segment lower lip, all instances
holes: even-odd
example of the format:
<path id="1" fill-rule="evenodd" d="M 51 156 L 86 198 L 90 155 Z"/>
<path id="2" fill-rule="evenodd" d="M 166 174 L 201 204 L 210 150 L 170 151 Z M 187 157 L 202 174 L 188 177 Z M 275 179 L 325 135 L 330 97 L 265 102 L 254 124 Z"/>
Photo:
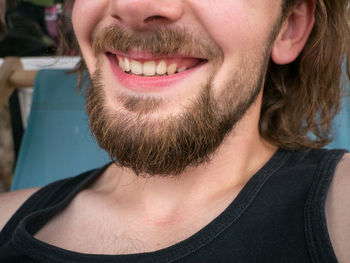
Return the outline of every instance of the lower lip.
<path id="1" fill-rule="evenodd" d="M 144 92 L 154 92 L 161 91 L 168 88 L 183 80 L 191 74 L 202 66 L 206 62 L 203 62 L 192 68 L 188 70 L 168 76 L 162 76 L 146 77 L 135 75 L 129 74 L 122 71 L 113 57 L 106 55 L 109 61 L 113 72 L 116 77 L 121 84 L 127 88 L 135 91 Z"/>

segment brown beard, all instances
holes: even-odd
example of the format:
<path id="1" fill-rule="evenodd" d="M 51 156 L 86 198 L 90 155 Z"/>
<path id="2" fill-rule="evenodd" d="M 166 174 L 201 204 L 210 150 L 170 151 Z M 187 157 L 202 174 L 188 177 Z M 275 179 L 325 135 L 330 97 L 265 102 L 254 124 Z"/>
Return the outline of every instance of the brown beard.
<path id="1" fill-rule="evenodd" d="M 148 109 L 156 110 L 161 101 L 132 97 L 131 98 L 118 96 L 115 101 L 123 105 L 124 110 L 118 110 L 107 108 L 102 73 L 99 69 L 92 76 L 87 92 L 87 108 L 91 130 L 95 136 L 100 146 L 106 150 L 115 164 L 132 169 L 136 175 L 146 176 L 157 175 L 161 176 L 178 175 L 188 167 L 194 167 L 210 161 L 211 157 L 223 142 L 227 134 L 231 132 L 237 123 L 256 100 L 261 90 L 268 63 L 268 59 L 271 43 L 257 61 L 242 61 L 241 68 L 236 71 L 217 99 L 214 96 L 212 91 L 214 71 L 210 76 L 197 98 L 188 106 L 183 106 L 181 113 L 171 116 L 166 119 L 155 120 L 148 113 Z M 151 50 L 153 54 L 169 54 L 176 53 L 174 44 L 167 48 L 167 44 L 156 46 L 160 43 L 171 43 L 173 37 L 181 39 L 181 46 L 187 53 L 191 53 L 192 38 L 187 37 L 185 32 L 166 30 L 160 34 L 156 31 L 145 37 L 131 36 L 115 28 L 110 28 L 93 42 L 94 51 L 98 54 L 107 47 L 113 47 L 117 50 L 126 51 L 131 47 L 137 47 L 141 49 Z M 207 45 L 200 51 L 210 57 L 213 49 L 206 51 Z M 134 39 L 128 44 L 124 41 L 129 38 Z M 190 44 L 186 46 L 186 39 L 191 39 Z M 112 36 L 119 36 L 114 43 Z"/>

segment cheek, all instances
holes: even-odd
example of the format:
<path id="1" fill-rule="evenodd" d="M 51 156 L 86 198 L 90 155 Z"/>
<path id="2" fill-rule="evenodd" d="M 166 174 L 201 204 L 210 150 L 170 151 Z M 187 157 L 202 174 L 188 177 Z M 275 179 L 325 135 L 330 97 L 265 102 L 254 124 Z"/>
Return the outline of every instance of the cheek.
<path id="1" fill-rule="evenodd" d="M 237 0 L 221 0 L 205 1 L 189 0 L 197 18 L 210 36 L 221 48 L 226 56 L 229 55 L 236 55 L 240 52 L 244 52 L 248 50 L 253 50 L 265 43 L 265 42 L 274 23 L 278 16 L 277 2 L 272 5 L 275 7 L 271 7 L 272 4 L 265 1 Z"/>
<path id="2" fill-rule="evenodd" d="M 227 80 L 227 76 L 231 74 L 231 69 L 236 70 L 240 68 L 240 64 L 244 60 L 259 61 L 260 57 L 264 54 L 269 37 L 275 23 L 278 19 L 279 13 L 279 1 L 275 0 L 267 1 L 241 0 L 218 0 L 206 1 L 188 0 L 191 4 L 191 8 L 196 15 L 197 19 L 206 32 L 216 43 L 222 49 L 224 56 L 224 61 L 219 71 L 216 76 L 215 85 L 221 85 Z"/>
<path id="3" fill-rule="evenodd" d="M 101 22 L 107 6 L 107 1 L 103 0 L 75 0 L 72 12 L 72 20 L 74 31 L 76 35 L 80 48 L 90 72 L 90 73 L 94 72 L 95 64 L 95 59 L 91 49 L 90 40 L 92 35 L 94 31 L 98 26 Z"/>
<path id="4" fill-rule="evenodd" d="M 72 13 L 72 19 L 73 25 L 75 30 L 89 34 L 94 28 L 102 18 L 108 7 L 108 1 L 102 0 L 75 0 Z"/>

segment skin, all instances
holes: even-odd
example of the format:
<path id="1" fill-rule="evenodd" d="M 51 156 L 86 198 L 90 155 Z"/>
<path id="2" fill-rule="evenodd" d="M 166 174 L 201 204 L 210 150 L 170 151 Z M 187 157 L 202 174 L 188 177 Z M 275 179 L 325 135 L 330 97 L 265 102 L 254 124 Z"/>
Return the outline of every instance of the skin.
<path id="1" fill-rule="evenodd" d="M 350 241 L 350 209 L 349 211 L 350 203 L 350 196 L 349 192 L 350 184 L 350 178 L 349 174 L 350 168 L 350 154 L 346 154 L 337 167 L 336 173 L 332 182 L 327 196 L 325 213 L 326 211 L 327 225 L 332 245 L 339 262 L 348 262 L 350 259 L 350 253 L 349 249 Z"/>
<path id="2" fill-rule="evenodd" d="M 90 73 L 94 73 L 96 69 L 97 59 L 91 50 L 90 39 L 91 34 L 97 32 L 101 29 L 116 22 L 111 16 L 116 15 L 121 17 L 119 23 L 129 29 L 138 30 L 145 30 L 149 27 L 166 24 L 184 27 L 191 32 L 195 32 L 202 37 L 215 43 L 224 53 L 224 61 L 220 61 L 220 69 L 215 78 L 216 87 L 214 91 L 219 93 L 228 79 L 232 69 L 237 69 L 242 59 L 242 54 L 249 54 L 252 58 L 257 54 L 252 54 L 251 50 L 262 50 L 261 47 L 265 42 L 268 35 L 279 14 L 277 6 L 279 1 L 274 1 L 274 7 L 271 1 L 264 1 L 254 7 L 262 9 L 258 12 L 252 12 L 252 2 L 240 1 L 229 6 L 227 10 L 223 9 L 213 13 L 212 11 L 219 1 L 207 3 L 198 3 L 194 1 L 186 1 L 186 5 L 179 1 L 175 2 L 171 1 L 160 2 L 156 1 L 103 1 L 96 3 L 92 1 L 85 2 L 77 1 L 73 12 L 73 22 L 76 34 L 78 34 L 79 42 Z M 177 110 L 180 101 L 192 98 L 199 93 L 201 86 L 196 83 L 203 83 L 214 66 L 208 62 L 208 65 L 186 80 L 186 86 L 182 82 L 176 85 L 177 89 L 170 89 L 154 96 L 165 95 L 167 102 L 162 109 L 162 114 L 169 114 L 170 109 Z M 81 18 L 81 13 L 92 12 L 88 10 L 101 10 L 88 17 L 90 21 L 84 21 L 84 27 Z M 157 14 L 165 18 L 146 23 L 139 21 Z M 104 76 L 107 88 L 113 86 L 111 76 Z M 262 17 L 264 12 L 270 12 L 267 10 L 276 10 L 268 20 Z M 254 34 L 243 33 L 254 31 L 259 31 L 258 39 Z M 103 61 L 103 71 L 107 72 L 107 62 Z M 100 17 L 104 12 L 110 12 L 110 16 Z M 238 34 L 243 37 L 238 41 L 234 34 Z M 223 24 L 230 24 L 230 27 L 222 29 Z M 110 97 L 112 91 L 108 90 L 106 97 Z M 247 12 L 250 12 L 251 19 L 247 19 Z M 260 24 L 261 19 L 265 19 L 266 23 Z M 142 11 L 144 9 L 150 9 L 149 13 Z M 110 107 L 117 107 L 114 102 Z M 238 23 L 227 23 L 233 20 Z M 191 28 L 185 25 L 192 25 Z"/>
<path id="3" fill-rule="evenodd" d="M 152 251 L 169 246 L 187 238 L 202 228 L 221 213 L 233 200 L 248 180 L 266 163 L 277 149 L 259 135 L 258 126 L 262 96 L 262 91 L 257 100 L 248 110 L 214 155 L 210 163 L 186 170 L 175 180 L 171 178 L 137 178 L 132 171 L 112 165 L 95 183 L 77 195 L 68 207 L 37 233 L 36 237 L 48 243 L 78 252 L 111 254 L 120 252 L 133 253 Z M 215 64 L 210 61 L 185 79 L 160 92 L 142 94 L 146 96 L 162 97 L 166 101 L 152 117 L 164 118 L 177 109 L 180 102 L 189 103 L 200 91 L 201 86 L 215 66 L 213 92 L 217 97 L 224 89 L 231 73 L 238 70 L 243 57 L 252 59 L 262 54 L 271 31 L 280 18 L 280 0 L 247 1 L 243 0 L 228 1 L 164 0 L 76 0 L 73 12 L 73 25 L 90 75 L 96 71 L 98 59 L 93 52 L 90 41 L 93 35 L 115 22 L 136 33 L 159 26 L 182 26 L 192 33 L 198 33 L 205 39 L 215 44 L 223 54 L 222 59 Z M 315 5 L 314 1 L 301 1 L 291 12 L 283 23 L 270 51 L 271 57 L 275 63 L 286 64 L 296 59 L 306 43 L 314 22 L 313 14 Z M 99 65 L 103 75 L 106 97 L 129 89 L 120 84 L 112 74 L 106 59 L 102 58 Z M 4 202 L 14 199 L 19 200 L 13 205 L 7 204 L 2 220 L 5 221 L 29 193 L 24 191 L 0 198 Z M 109 100 L 106 105 L 110 111 L 123 109 L 118 102 Z M 120 242 L 110 247 L 111 238 L 110 233 L 117 235 Z M 103 216 L 103 224 L 93 216 L 97 214 Z M 336 233 L 332 238 L 337 239 Z"/>
<path id="4" fill-rule="evenodd" d="M 238 70 L 243 57 L 248 56 L 253 59 L 254 55 L 261 54 L 273 27 L 280 18 L 280 1 L 275 0 L 265 1 L 223 1 L 141 1 L 137 0 L 129 1 L 81 1 L 77 0 L 73 11 L 73 25 L 90 74 L 96 71 L 98 59 L 93 52 L 90 41 L 91 37 L 107 26 L 117 23 L 131 30 L 140 31 L 159 25 L 173 25 L 184 26 L 191 32 L 200 32 L 203 38 L 211 40 L 219 47 L 223 54 L 223 58 L 214 77 L 214 93 L 220 93 L 228 80 L 231 72 Z M 117 185 L 119 180 L 126 181 L 135 180 L 129 190 L 142 188 L 145 196 L 138 196 L 138 202 L 145 203 L 146 208 L 164 199 L 162 188 L 167 190 L 167 197 L 172 192 L 170 207 L 175 207 L 183 202 L 185 192 L 201 196 L 203 192 L 207 192 L 210 185 L 214 192 L 227 188 L 222 185 L 229 185 L 233 187 L 244 184 L 271 156 L 276 149 L 259 136 L 258 128 L 261 100 L 261 93 L 256 104 L 253 104 L 239 124 L 237 129 L 228 137 L 210 164 L 187 171 L 181 177 L 181 183 L 170 180 L 148 180 L 145 188 L 143 178 L 135 178 L 132 172 L 114 167 L 109 170 L 116 174 L 123 173 L 123 177 L 115 176 Z M 197 94 L 201 86 L 196 83 L 203 83 L 213 66 L 210 60 L 206 65 L 202 67 L 183 81 L 174 85 L 172 89 L 166 89 L 161 95 L 167 98 L 167 104 L 157 112 L 157 116 L 165 116 L 174 110 L 179 103 Z M 286 44 L 280 43 L 274 45 L 272 52 L 277 60 L 281 49 L 289 48 L 290 60 L 296 57 L 302 48 L 312 27 L 313 20 L 309 14 L 314 7 L 305 4 L 300 12 L 307 16 L 298 36 L 302 40 L 291 46 L 291 40 L 284 36 L 285 32 L 292 35 L 293 26 L 283 25 L 280 36 Z M 112 85 L 116 81 L 109 68 L 107 61 L 103 59 L 100 67 L 104 73 L 106 98 L 121 85 Z M 120 109 L 119 105 L 114 100 L 114 104 L 107 102 L 109 109 Z M 216 183 L 216 187 L 212 187 L 212 180 L 207 180 L 210 176 Z M 160 94 L 147 94 L 147 96 L 157 96 Z M 159 18 L 151 20 L 148 18 L 156 16 Z M 213 174 L 218 175 L 214 180 Z M 197 189 L 192 190 L 195 184 Z M 232 160 L 231 156 L 237 157 Z M 184 198 L 189 200 L 188 196 Z"/>
<path id="5" fill-rule="evenodd" d="M 91 188 L 81 193 L 59 220 L 54 220 L 37 234 L 37 238 L 61 246 L 87 253 L 90 249 L 84 245 L 78 247 L 67 239 L 49 238 L 51 230 L 55 229 L 65 237 L 79 236 L 73 229 L 82 231 L 88 226 L 77 223 L 74 219 L 84 214 L 84 218 L 93 218 L 87 214 L 104 212 L 109 231 L 114 233 L 124 241 L 115 246 L 93 244 L 94 252 L 115 253 L 114 249 L 130 253 L 144 251 L 154 251 L 178 242 L 200 230 L 227 207 L 252 175 L 263 166 L 276 150 L 259 136 L 258 126 L 261 98 L 261 93 L 257 103 L 250 108 L 239 125 L 239 131 L 228 138 L 210 164 L 186 171 L 176 180 L 169 178 L 153 178 L 147 179 L 135 177 L 132 171 L 112 166 L 106 172 Z M 263 1 L 256 5 L 242 1 L 233 1 L 229 8 L 233 10 L 232 15 L 227 12 L 227 4 L 221 6 L 220 13 L 212 14 L 213 5 L 193 1 L 183 2 L 165 1 L 75 1 L 73 12 L 73 23 L 90 75 L 95 72 L 98 61 L 93 52 L 90 42 L 91 36 L 103 28 L 117 22 L 116 16 L 121 17 L 119 23 L 133 30 L 144 30 L 148 26 L 142 22 L 149 17 L 158 15 L 164 18 L 152 21 L 153 26 L 160 24 L 194 25 L 187 28 L 193 32 L 197 32 L 216 44 L 224 52 L 224 58 L 220 63 L 215 79 L 214 92 L 219 93 L 224 87 L 229 72 L 237 69 L 244 54 L 250 53 L 253 59 L 252 50 L 259 50 L 257 54 L 262 53 L 272 27 L 279 17 L 279 1 Z M 199 93 L 201 86 L 196 83 L 203 83 L 214 66 L 209 62 L 185 80 L 162 92 L 161 96 L 166 97 L 167 103 L 157 112 L 157 116 L 166 116 L 179 106 L 180 101 L 188 100 Z M 103 59 L 101 65 L 107 98 L 121 86 L 111 85 L 116 80 L 111 73 L 106 59 Z M 109 234 L 94 226 L 84 239 L 95 240 L 91 235 L 100 236 L 99 240 L 110 240 Z M 236 19 L 237 23 L 221 32 L 217 30 L 222 24 L 227 24 L 226 20 L 220 19 L 213 24 L 214 17 L 223 17 L 228 14 L 230 19 Z M 90 207 L 83 205 L 86 201 L 94 203 L 95 213 L 87 207 L 86 214 L 73 209 L 75 201 L 79 206 Z M 226 34 L 232 30 L 243 37 L 239 41 L 234 37 L 228 42 Z M 69 222 L 72 226 L 68 232 L 60 228 L 62 222 Z M 106 103 L 111 110 L 121 108 L 118 102 Z M 259 41 L 247 32 L 256 27 Z M 98 222 L 90 222 L 87 224 L 96 226 Z M 146 96 L 160 96 L 159 93 Z M 268 10 L 276 10 L 272 15 Z M 195 206 L 197 213 L 192 214 Z M 90 14 L 86 20 L 80 20 Z M 267 23 L 259 23 L 264 19 Z M 145 230 L 144 225 L 150 226 Z M 191 91 L 187 88 L 191 84 Z M 232 155 L 237 157 L 232 160 Z"/>
<path id="6" fill-rule="evenodd" d="M 227 207 L 252 175 L 263 166 L 276 150 L 273 146 L 264 141 L 259 135 L 258 128 L 261 100 L 260 93 L 257 103 L 253 104 L 239 124 L 237 129 L 230 135 L 209 164 L 185 171 L 178 180 L 153 178 L 147 179 L 135 177 L 132 171 L 112 166 L 93 187 L 92 192 L 104 192 L 112 201 L 111 210 L 116 212 L 118 225 L 124 224 L 123 234 L 116 229 L 120 236 L 127 232 L 130 239 L 142 240 L 147 252 L 174 244 L 175 240 L 166 240 L 164 236 L 175 236 L 176 241 L 183 240 L 203 227 Z M 279 1 L 231 1 L 225 4 L 221 1 L 125 1 L 76 1 L 73 11 L 73 25 L 90 74 L 96 71 L 98 60 L 93 52 L 90 42 L 91 37 L 105 27 L 118 23 L 132 30 L 141 31 L 153 26 L 164 25 L 173 25 L 184 26 L 191 32 L 200 32 L 200 35 L 216 44 L 223 54 L 223 58 L 219 63 L 214 79 L 214 93 L 219 94 L 226 86 L 231 71 L 237 71 L 244 56 L 254 59 L 254 55 L 261 56 L 273 26 L 279 18 Z M 156 113 L 154 118 L 161 118 L 177 110 L 181 102 L 185 103 L 197 95 L 214 66 L 210 61 L 184 80 L 161 92 L 149 94 L 145 96 L 161 96 L 166 98 L 166 102 Z M 102 58 L 101 68 L 104 80 L 106 97 L 110 98 L 114 92 L 122 92 L 123 87 L 120 83 L 113 85 L 116 81 L 110 70 L 106 59 Z M 122 110 L 117 101 L 107 100 L 106 106 L 111 110 Z M 147 222 L 152 231 L 142 230 L 142 222 Z M 189 232 L 190 220 L 197 223 Z M 81 20 L 87 13 L 91 14 L 85 21 Z M 162 17 L 146 22 L 152 16 Z M 194 206 L 197 211 L 196 216 L 192 213 Z M 132 224 L 125 223 L 125 218 L 129 219 Z M 209 211 L 207 207 L 216 208 Z M 43 232 L 42 237 L 48 237 Z M 137 233 L 133 230 L 136 225 Z M 237 21 L 229 24 L 228 21 Z M 113 251 L 103 251 L 109 253 Z"/>

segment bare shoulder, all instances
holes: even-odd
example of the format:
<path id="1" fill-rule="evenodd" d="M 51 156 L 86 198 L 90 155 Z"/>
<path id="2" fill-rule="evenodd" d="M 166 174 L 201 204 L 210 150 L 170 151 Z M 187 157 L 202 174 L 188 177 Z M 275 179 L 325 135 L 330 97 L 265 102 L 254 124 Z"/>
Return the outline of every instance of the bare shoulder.
<path id="1" fill-rule="evenodd" d="M 341 160 L 338 165 L 331 185 L 327 196 L 326 205 L 326 210 L 327 226 L 334 250 L 338 260 L 341 263 L 350 262 L 350 249 L 349 251 L 350 243 L 350 154 L 346 154 Z"/>
<path id="2" fill-rule="evenodd" d="M 11 217 L 24 202 L 35 192 L 40 188 L 31 188 L 29 189 L 17 190 L 17 191 L 2 193 L 0 195 L 0 232 L 7 222 Z"/>

